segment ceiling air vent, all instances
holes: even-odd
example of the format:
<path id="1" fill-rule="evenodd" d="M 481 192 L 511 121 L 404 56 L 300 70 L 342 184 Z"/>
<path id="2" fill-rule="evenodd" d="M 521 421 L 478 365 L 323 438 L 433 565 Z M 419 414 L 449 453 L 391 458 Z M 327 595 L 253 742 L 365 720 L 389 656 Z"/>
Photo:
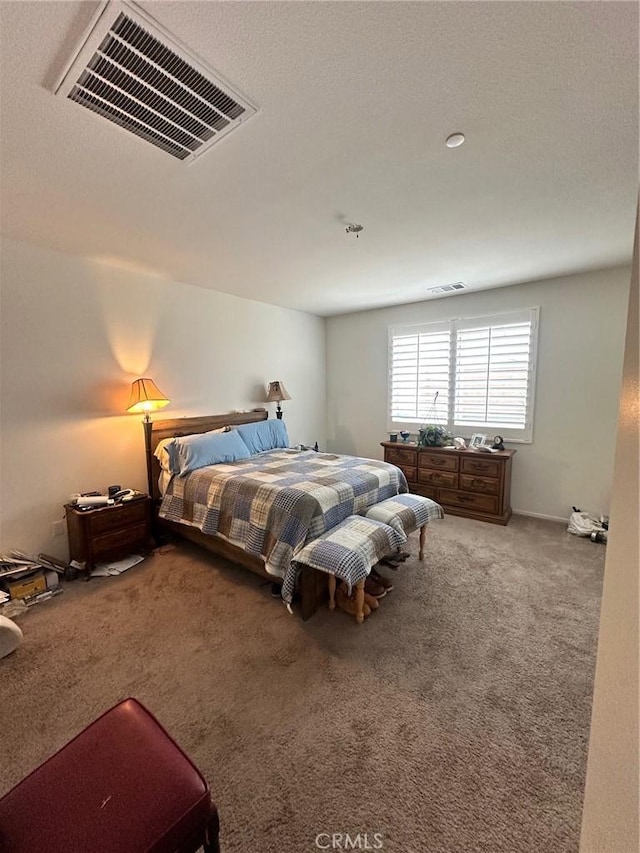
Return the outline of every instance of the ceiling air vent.
<path id="1" fill-rule="evenodd" d="M 190 162 L 256 112 L 256 108 L 193 56 L 151 18 L 132 4 L 125 2 L 110 2 L 103 6 L 90 26 L 55 91 L 185 162 Z"/>
<path id="2" fill-rule="evenodd" d="M 455 283 L 429 288 L 428 292 L 432 294 L 436 294 L 445 293 L 466 289 L 466 285 L 460 281 Z"/>

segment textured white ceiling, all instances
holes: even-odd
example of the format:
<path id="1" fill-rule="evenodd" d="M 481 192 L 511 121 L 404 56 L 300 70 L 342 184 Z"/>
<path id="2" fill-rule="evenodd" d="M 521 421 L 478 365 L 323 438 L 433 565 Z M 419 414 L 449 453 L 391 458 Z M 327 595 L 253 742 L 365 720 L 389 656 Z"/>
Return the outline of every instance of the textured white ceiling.
<path id="1" fill-rule="evenodd" d="M 146 2 L 141 6 L 261 108 L 259 114 L 189 167 L 50 91 L 94 10 L 96 3 L 1 2 L 1 231 L 18 239 L 77 254 L 110 258 L 184 282 L 324 315 L 427 298 L 426 288 L 461 280 L 473 288 L 485 288 L 630 262 L 638 183 L 638 4 L 615 2 Z M 449 151 L 443 141 L 453 131 L 464 131 L 467 143 Z M 365 225 L 359 239 L 345 234 L 344 220 Z"/>

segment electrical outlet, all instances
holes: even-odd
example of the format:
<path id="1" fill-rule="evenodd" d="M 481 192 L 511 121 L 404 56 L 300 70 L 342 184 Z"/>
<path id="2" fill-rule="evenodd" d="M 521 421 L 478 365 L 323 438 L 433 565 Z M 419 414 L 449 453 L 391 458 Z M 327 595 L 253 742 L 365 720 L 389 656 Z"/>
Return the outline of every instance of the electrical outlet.
<path id="1" fill-rule="evenodd" d="M 63 536 L 65 532 L 65 523 L 62 519 L 51 523 L 51 533 L 52 537 L 56 537 Z"/>

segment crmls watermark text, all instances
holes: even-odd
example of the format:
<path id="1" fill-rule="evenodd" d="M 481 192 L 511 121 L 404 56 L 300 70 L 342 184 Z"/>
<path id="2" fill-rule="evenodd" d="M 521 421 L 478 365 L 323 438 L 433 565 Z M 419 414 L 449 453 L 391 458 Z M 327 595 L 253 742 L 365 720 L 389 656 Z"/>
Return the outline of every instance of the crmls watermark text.
<path id="1" fill-rule="evenodd" d="M 384 850 L 384 841 L 382 833 L 375 832 L 373 833 L 359 833 L 355 834 L 345 833 L 319 833 L 315 839 L 315 844 L 318 849 L 323 850 L 332 850 L 345 851 L 349 850 L 364 851 Z"/>

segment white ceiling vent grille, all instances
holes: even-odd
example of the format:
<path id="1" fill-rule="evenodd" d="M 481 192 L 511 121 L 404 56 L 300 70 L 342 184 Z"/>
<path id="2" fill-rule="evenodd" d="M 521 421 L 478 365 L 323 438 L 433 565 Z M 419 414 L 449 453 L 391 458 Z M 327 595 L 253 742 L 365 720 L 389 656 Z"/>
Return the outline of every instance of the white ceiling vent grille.
<path id="1" fill-rule="evenodd" d="M 68 98 L 100 115 L 184 162 L 190 162 L 256 112 L 256 108 L 183 47 L 140 9 L 127 2 L 108 2 L 99 12 L 85 35 L 61 81 L 56 88 L 56 93 Z"/>
<path id="2" fill-rule="evenodd" d="M 466 289 L 466 285 L 461 282 L 455 282 L 455 283 L 429 288 L 428 292 L 432 294 L 436 294 L 445 293 Z"/>

